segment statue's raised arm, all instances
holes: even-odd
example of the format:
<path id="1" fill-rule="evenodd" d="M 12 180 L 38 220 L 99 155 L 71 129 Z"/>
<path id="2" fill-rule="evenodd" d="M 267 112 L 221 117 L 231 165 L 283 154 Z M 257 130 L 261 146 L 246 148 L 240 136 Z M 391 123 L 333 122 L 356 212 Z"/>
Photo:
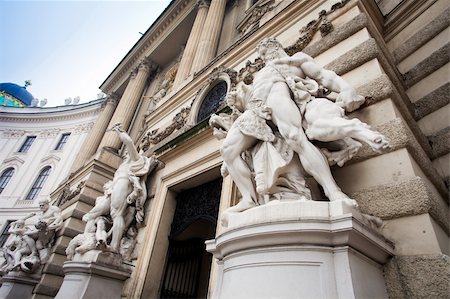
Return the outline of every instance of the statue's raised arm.
<path id="1" fill-rule="evenodd" d="M 132 138 L 123 130 L 122 125 L 123 124 L 117 123 L 112 126 L 110 130 L 116 132 L 121 140 L 125 146 L 129 155 L 130 160 L 133 161 L 138 161 L 141 157 L 138 152 L 136 147 L 133 142 Z"/>

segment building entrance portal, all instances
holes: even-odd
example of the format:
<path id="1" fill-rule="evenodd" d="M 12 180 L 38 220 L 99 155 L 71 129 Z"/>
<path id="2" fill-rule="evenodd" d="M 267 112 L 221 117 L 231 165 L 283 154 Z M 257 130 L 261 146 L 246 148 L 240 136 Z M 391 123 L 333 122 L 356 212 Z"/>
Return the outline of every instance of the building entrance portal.
<path id="1" fill-rule="evenodd" d="M 207 298 L 209 279 L 212 259 L 212 255 L 205 250 L 205 241 L 215 237 L 215 233 L 220 199 L 222 179 L 218 179 L 181 192 L 175 197 L 177 202 L 169 238 L 169 244 L 163 277 L 161 285 L 160 298 Z"/>

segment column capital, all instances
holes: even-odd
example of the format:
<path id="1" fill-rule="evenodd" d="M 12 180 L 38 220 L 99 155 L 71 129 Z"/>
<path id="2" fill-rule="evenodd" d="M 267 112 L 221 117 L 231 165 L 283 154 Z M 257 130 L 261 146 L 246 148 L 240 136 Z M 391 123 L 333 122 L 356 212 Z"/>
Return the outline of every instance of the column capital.
<path id="1" fill-rule="evenodd" d="M 116 105 L 120 99 L 120 96 L 115 92 L 113 92 L 109 94 L 108 93 L 107 98 L 105 102 L 108 104 L 110 103 Z"/>
<path id="2" fill-rule="evenodd" d="M 206 7 L 206 8 L 210 6 L 210 0 L 197 0 L 198 9 L 199 8 Z"/>
<path id="3" fill-rule="evenodd" d="M 130 77 L 131 79 L 135 78 L 138 72 L 138 66 L 137 66 L 133 68 L 130 73 Z"/>
<path id="4" fill-rule="evenodd" d="M 157 69 L 158 67 L 158 65 L 150 59 L 147 57 L 145 57 L 139 62 L 138 69 L 139 70 L 149 71 L 150 72 Z"/>

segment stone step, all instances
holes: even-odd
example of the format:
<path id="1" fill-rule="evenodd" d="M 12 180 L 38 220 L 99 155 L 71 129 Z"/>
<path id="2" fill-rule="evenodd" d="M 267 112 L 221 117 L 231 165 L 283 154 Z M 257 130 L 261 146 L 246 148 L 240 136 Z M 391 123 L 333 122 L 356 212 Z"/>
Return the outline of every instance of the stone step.
<path id="1" fill-rule="evenodd" d="M 450 153 L 450 126 L 449 126 L 427 137 L 432 148 L 433 158 L 433 159 L 438 158 L 446 154 Z"/>
<path id="2" fill-rule="evenodd" d="M 424 78 L 431 74 L 450 61 L 450 58 L 448 54 L 450 51 L 450 43 L 447 43 L 446 45 L 438 49 L 432 53 L 426 58 L 420 62 L 415 66 L 411 69 L 402 75 L 405 85 L 409 88 Z"/>
<path id="3" fill-rule="evenodd" d="M 450 7 L 443 11 L 443 12 L 424 27 L 420 31 L 416 33 L 403 43 L 403 44 L 393 51 L 393 55 L 396 63 L 399 63 L 433 38 L 446 28 L 447 28 L 449 24 L 450 14 Z"/>
<path id="4" fill-rule="evenodd" d="M 416 120 L 421 119 L 427 115 L 445 106 L 450 103 L 450 83 L 448 82 L 436 89 L 431 92 L 414 103 L 415 109 L 415 116 Z"/>

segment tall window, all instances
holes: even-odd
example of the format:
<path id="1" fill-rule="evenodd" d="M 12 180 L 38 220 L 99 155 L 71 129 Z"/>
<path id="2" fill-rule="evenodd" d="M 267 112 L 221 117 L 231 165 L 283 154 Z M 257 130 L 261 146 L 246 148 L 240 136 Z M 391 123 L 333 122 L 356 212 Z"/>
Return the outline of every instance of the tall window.
<path id="1" fill-rule="evenodd" d="M 27 136 L 26 140 L 25 141 L 22 145 L 20 149 L 19 148 L 19 152 L 25 153 L 28 152 L 29 149 L 36 138 L 36 136 Z"/>
<path id="2" fill-rule="evenodd" d="M 6 187 L 9 182 L 15 171 L 14 168 L 10 167 L 11 168 L 8 168 L 4 171 L 3 172 L 0 177 L 0 195 Z"/>
<path id="3" fill-rule="evenodd" d="M 34 183 L 32 187 L 28 193 L 25 199 L 28 200 L 34 200 L 37 196 L 43 187 L 43 186 L 49 175 L 51 170 L 51 166 L 46 166 L 46 167 L 42 169 Z"/>
<path id="4" fill-rule="evenodd" d="M 67 142 L 68 139 L 70 135 L 70 133 L 66 133 L 62 135 L 56 147 L 55 146 L 55 150 L 62 150 Z"/>

